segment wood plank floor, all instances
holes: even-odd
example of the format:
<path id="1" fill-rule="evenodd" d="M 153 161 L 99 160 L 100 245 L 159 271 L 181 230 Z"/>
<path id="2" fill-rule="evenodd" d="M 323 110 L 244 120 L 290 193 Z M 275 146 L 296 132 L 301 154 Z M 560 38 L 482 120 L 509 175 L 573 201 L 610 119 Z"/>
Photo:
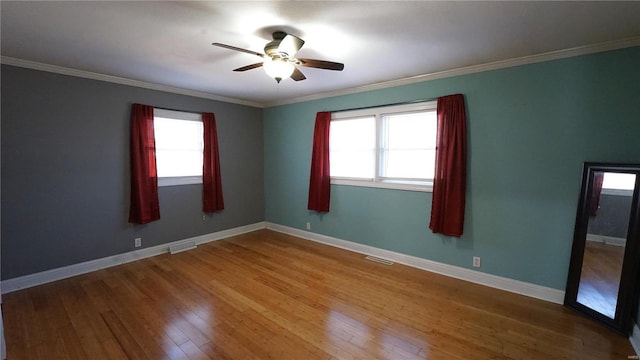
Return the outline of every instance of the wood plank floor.
<path id="1" fill-rule="evenodd" d="M 3 298 L 8 359 L 410 359 L 625 359 L 635 354 L 628 340 L 558 305 L 485 287 L 396 264 L 389 266 L 365 260 L 362 255 L 266 230 L 262 230 L 224 240 L 201 245 L 197 249 L 173 255 L 166 254 L 44 285 L 7 294 Z"/>
<path id="2" fill-rule="evenodd" d="M 586 241 L 581 275 L 577 298 L 578 302 L 587 306 L 611 318 L 615 317 L 615 312 L 617 304 L 617 299 L 623 264 L 625 247 L 621 246 L 609 245 L 592 241 Z"/>

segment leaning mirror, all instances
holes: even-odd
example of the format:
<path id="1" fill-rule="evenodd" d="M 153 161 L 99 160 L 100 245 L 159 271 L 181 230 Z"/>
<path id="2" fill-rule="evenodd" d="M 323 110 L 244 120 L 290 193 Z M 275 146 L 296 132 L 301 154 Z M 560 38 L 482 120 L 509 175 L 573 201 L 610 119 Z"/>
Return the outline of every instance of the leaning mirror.
<path id="1" fill-rule="evenodd" d="M 571 259 L 564 304 L 602 323 L 627 336 L 631 329 L 631 318 L 634 297 L 637 290 L 638 267 L 640 260 L 640 211 L 638 197 L 640 186 L 640 165 L 592 163 L 584 163 L 582 184 L 575 226 Z"/>

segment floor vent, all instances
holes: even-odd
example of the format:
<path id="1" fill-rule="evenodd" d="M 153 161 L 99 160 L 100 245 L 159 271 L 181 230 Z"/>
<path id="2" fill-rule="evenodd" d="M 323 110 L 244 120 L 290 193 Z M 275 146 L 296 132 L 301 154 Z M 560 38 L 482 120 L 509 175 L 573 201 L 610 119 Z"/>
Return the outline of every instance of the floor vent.
<path id="1" fill-rule="evenodd" d="M 365 258 L 368 260 L 376 262 L 387 265 L 393 265 L 394 263 L 394 262 L 381 258 L 376 257 L 372 256 L 366 256 Z"/>
<path id="2" fill-rule="evenodd" d="M 172 244 L 169 248 L 170 254 L 174 254 L 189 250 L 194 249 L 197 247 L 195 241 L 187 241 L 185 242 L 180 243 L 173 245 Z"/>

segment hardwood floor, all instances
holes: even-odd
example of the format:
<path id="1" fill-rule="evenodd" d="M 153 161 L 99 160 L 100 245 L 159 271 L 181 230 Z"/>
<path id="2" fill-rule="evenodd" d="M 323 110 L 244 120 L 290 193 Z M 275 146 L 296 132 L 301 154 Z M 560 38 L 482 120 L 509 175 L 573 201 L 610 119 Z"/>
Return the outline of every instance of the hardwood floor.
<path id="1" fill-rule="evenodd" d="M 625 247 L 623 246 L 608 245 L 603 243 L 587 241 L 585 247 L 582 270 L 578 292 L 577 301 L 611 318 L 614 318 L 616 308 L 623 263 Z"/>
<path id="2" fill-rule="evenodd" d="M 635 354 L 628 340 L 558 305 L 454 279 L 396 264 L 389 266 L 365 260 L 362 255 L 266 230 L 262 230 L 224 240 L 201 245 L 197 249 L 173 255 L 167 254 L 3 295 L 8 359 L 398 359 L 624 359 Z"/>

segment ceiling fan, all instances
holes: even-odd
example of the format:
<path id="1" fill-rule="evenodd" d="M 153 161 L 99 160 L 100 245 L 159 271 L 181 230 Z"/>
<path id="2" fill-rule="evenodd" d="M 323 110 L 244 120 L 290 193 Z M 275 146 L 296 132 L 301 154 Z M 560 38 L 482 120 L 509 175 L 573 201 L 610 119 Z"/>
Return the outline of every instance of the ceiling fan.
<path id="1" fill-rule="evenodd" d="M 306 80 L 305 75 L 294 65 L 330 70 L 342 71 L 345 65 L 341 63 L 322 60 L 299 58 L 294 57 L 305 42 L 299 37 L 281 31 L 277 31 L 272 34 L 273 40 L 266 44 L 264 48 L 264 53 L 257 52 L 233 46 L 220 43 L 212 43 L 212 45 L 228 49 L 242 52 L 254 55 L 263 58 L 263 61 L 238 68 L 232 71 L 242 72 L 260 67 L 264 67 L 265 71 L 279 83 L 283 79 L 289 77 L 296 81 Z"/>

